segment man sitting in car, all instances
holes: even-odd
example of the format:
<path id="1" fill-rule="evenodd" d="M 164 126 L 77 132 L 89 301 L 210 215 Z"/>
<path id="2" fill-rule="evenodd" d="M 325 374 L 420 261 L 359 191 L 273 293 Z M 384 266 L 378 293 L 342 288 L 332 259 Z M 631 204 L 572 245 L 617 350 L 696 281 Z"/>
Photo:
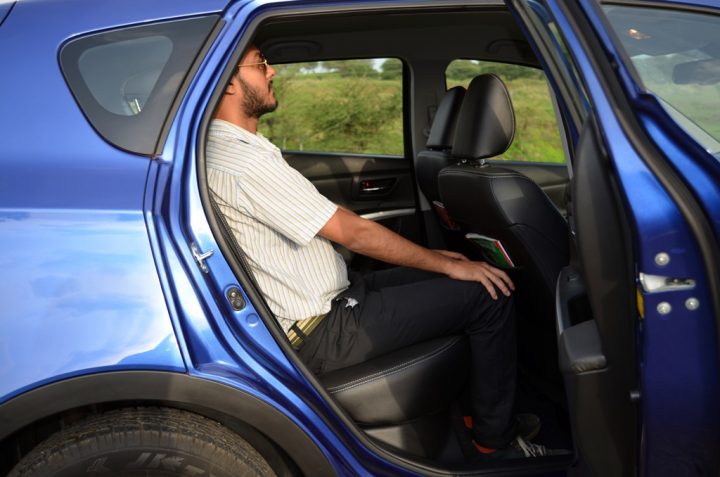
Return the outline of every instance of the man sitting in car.
<path id="1" fill-rule="evenodd" d="M 480 455 L 490 458 L 512 458 L 546 455 L 549 449 L 527 442 L 521 434 L 536 434 L 540 424 L 536 416 L 525 416 L 518 425 L 513 409 L 516 384 L 516 352 L 514 314 L 511 292 L 514 285 L 506 273 L 484 262 L 471 261 L 457 252 L 425 249 L 374 222 L 362 218 L 324 198 L 308 180 L 285 162 L 279 149 L 256 131 L 260 116 L 277 108 L 272 85 L 276 71 L 269 65 L 256 46 L 249 47 L 230 79 L 210 126 L 207 141 L 208 180 L 211 191 L 245 254 L 253 273 L 269 305 L 303 361 L 314 372 L 320 374 L 346 367 L 412 344 L 447 335 L 465 333 L 471 345 L 472 373 L 471 391 L 474 444 Z M 347 270 L 344 259 L 334 250 L 332 241 L 353 251 L 401 267 L 362 275 Z"/>

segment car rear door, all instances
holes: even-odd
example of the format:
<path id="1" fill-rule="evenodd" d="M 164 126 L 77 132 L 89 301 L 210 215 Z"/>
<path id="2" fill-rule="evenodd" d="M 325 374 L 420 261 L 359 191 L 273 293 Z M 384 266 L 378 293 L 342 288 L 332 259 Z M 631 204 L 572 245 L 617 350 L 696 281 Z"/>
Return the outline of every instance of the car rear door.
<path id="1" fill-rule="evenodd" d="M 627 53 L 628 44 L 664 37 L 653 52 L 649 45 L 642 55 L 662 55 L 693 36 L 666 35 L 657 27 L 668 28 L 672 21 L 659 15 L 663 7 L 640 2 L 623 2 L 622 8 L 646 8 L 634 24 L 608 23 L 609 5 L 603 11 L 596 2 L 523 1 L 508 2 L 534 38 L 534 45 L 551 76 L 551 81 L 561 101 L 560 107 L 573 130 L 571 226 L 576 253 L 572 265 L 560 278 L 557 291 L 560 366 L 564 374 L 581 473 L 592 475 L 693 475 L 700 470 L 715 475 L 718 470 L 718 428 L 720 417 L 717 406 L 720 389 L 717 340 L 718 292 L 718 162 L 687 123 L 644 85 Z M 704 9 L 681 13 L 717 18 L 706 1 Z M 656 15 L 655 21 L 640 21 Z M 615 19 L 626 17 L 624 10 Z"/>

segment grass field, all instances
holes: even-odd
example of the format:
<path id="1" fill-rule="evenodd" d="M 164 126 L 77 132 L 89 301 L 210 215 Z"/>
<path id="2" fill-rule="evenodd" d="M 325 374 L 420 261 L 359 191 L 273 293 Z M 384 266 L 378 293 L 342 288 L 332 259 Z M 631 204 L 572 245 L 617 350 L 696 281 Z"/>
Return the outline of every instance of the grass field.
<path id="1" fill-rule="evenodd" d="M 284 78 L 276 77 L 274 84 L 280 105 L 277 111 L 263 117 L 260 127 L 262 133 L 284 150 L 293 150 L 403 155 L 401 82 L 397 80 L 386 80 L 371 78 L 345 78 L 325 74 L 321 75 L 292 75 Z M 564 160 L 553 110 L 544 79 L 520 78 L 506 81 L 515 108 L 517 129 L 514 144 L 501 158 L 509 160 L 558 163 Z M 447 86 L 451 87 L 461 82 L 457 81 Z"/>

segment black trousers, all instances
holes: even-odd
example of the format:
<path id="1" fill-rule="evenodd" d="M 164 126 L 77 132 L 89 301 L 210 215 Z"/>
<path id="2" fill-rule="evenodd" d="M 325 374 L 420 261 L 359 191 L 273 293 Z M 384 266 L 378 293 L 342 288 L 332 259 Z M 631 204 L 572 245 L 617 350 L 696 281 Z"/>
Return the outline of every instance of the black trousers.
<path id="1" fill-rule="evenodd" d="M 300 357 L 314 373 L 319 374 L 350 366 L 407 346 L 442 336 L 464 333 L 470 338 L 472 365 L 471 394 L 474 439 L 481 446 L 493 448 L 505 447 L 516 435 L 515 421 L 513 408 L 516 384 L 516 350 L 513 300 L 498 293 L 499 298 L 494 301 L 480 283 L 454 280 L 437 274 L 404 268 L 394 268 L 364 275 L 350 273 L 351 287 L 336 297 L 328 315 L 310 335 L 299 351 Z"/>

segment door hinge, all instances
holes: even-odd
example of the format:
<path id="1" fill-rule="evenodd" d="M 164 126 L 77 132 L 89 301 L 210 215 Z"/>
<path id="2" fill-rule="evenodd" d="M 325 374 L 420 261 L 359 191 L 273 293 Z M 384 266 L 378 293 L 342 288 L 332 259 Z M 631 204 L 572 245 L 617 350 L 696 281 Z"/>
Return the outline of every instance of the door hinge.
<path id="1" fill-rule="evenodd" d="M 695 286 L 695 280 L 687 278 L 676 278 L 639 273 L 639 279 L 643 289 L 647 293 L 654 293 L 672 291 L 677 291 L 693 289 Z"/>
<path id="2" fill-rule="evenodd" d="M 195 260 L 198 264 L 201 270 L 206 273 L 210 272 L 205 261 L 214 254 L 214 250 L 210 250 L 206 252 L 201 253 L 195 243 L 191 243 L 191 251 Z"/>

